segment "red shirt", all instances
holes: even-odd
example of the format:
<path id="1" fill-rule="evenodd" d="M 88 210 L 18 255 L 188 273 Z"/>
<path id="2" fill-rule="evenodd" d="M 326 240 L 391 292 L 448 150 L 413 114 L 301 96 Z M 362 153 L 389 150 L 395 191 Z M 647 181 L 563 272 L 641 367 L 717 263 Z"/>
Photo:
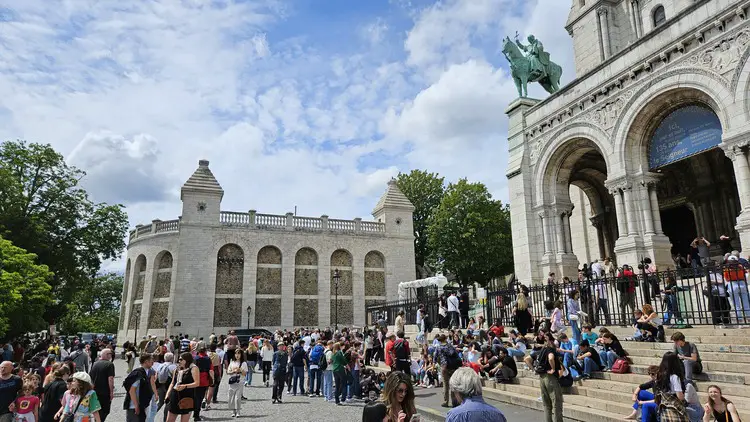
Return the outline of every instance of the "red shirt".
<path id="1" fill-rule="evenodd" d="M 38 397 L 34 396 L 24 396 L 16 399 L 15 403 L 16 405 L 16 413 L 23 414 L 31 413 L 38 407 L 40 402 Z"/>
<path id="2" fill-rule="evenodd" d="M 389 367 L 393 365 L 394 363 L 391 358 L 391 351 L 393 347 L 394 342 L 389 340 L 388 340 L 385 345 L 385 365 Z"/>

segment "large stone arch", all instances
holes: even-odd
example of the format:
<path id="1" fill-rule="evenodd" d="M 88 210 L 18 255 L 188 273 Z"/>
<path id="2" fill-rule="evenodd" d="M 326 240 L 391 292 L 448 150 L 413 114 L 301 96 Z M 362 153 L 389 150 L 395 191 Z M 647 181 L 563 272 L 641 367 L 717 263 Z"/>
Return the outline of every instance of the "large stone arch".
<path id="1" fill-rule="evenodd" d="M 163 250 L 155 256 L 150 296 L 151 300 L 149 310 L 148 329 L 157 329 L 164 328 L 164 320 L 168 318 L 169 306 L 169 297 L 171 289 L 171 284 L 173 272 L 173 256 L 169 251 Z"/>
<path id="2" fill-rule="evenodd" d="M 318 254 L 313 248 L 307 247 L 303 247 L 296 252 L 295 257 L 294 292 L 295 296 L 294 303 L 294 326 L 303 327 L 317 326 L 318 322 Z"/>
<path id="3" fill-rule="evenodd" d="M 384 255 L 376 250 L 366 253 L 364 260 L 364 282 L 365 296 L 374 299 L 385 299 L 386 295 L 385 261 Z"/>
<path id="4" fill-rule="evenodd" d="M 331 302 L 331 324 L 349 325 L 353 324 L 353 265 L 354 261 L 352 253 L 345 249 L 337 249 L 332 254 L 330 260 L 330 279 L 332 280 L 330 292 Z M 333 282 L 333 274 L 338 269 L 340 278 L 337 290 Z M 336 322 L 336 310 L 338 310 L 338 319 Z M 338 295 L 338 305 L 334 298 Z"/>
<path id="5" fill-rule="evenodd" d="M 244 251 L 240 245 L 229 243 L 222 246 L 217 253 L 215 284 L 213 327 L 228 327 L 233 328 L 241 325 L 243 312 L 242 307 L 242 297 L 244 282 Z"/>
<path id="6" fill-rule="evenodd" d="M 147 260 L 146 255 L 140 254 L 135 261 L 133 278 L 134 280 L 134 285 L 133 300 L 132 300 L 128 326 L 129 328 L 138 326 L 140 323 L 139 319 L 142 308 L 142 303 L 144 294 L 146 274 Z"/>
<path id="7" fill-rule="evenodd" d="M 733 94 L 727 87 L 724 79 L 712 71 L 692 69 L 675 69 L 660 75 L 653 83 L 645 85 L 633 95 L 623 108 L 624 112 L 613 129 L 614 151 L 617 155 L 613 162 L 621 163 L 624 167 L 612 168 L 612 177 L 619 177 L 640 172 L 647 172 L 648 143 L 650 135 L 666 115 L 684 105 L 699 103 L 712 109 L 719 119 L 725 133 L 731 130 L 730 107 L 722 106 L 733 102 Z"/>
<path id="8" fill-rule="evenodd" d="M 282 267 L 283 256 L 281 251 L 277 246 L 269 245 L 259 249 L 257 257 L 256 298 L 255 313 L 255 326 L 281 326 Z"/>

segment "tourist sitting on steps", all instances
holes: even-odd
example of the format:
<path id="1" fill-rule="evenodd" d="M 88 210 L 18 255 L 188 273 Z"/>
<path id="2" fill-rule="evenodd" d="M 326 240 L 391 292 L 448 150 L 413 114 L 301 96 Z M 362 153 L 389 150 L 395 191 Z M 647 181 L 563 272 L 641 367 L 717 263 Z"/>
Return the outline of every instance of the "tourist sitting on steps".
<path id="1" fill-rule="evenodd" d="M 589 345 L 588 341 L 584 340 L 579 344 L 576 356 L 576 360 L 579 365 L 583 367 L 583 371 L 582 378 L 591 378 L 592 372 L 601 370 L 600 357 L 597 351 Z"/>
<path id="2" fill-rule="evenodd" d="M 722 390 L 717 385 L 710 385 L 708 388 L 708 400 L 703 409 L 704 409 L 703 422 L 709 422 L 713 416 L 716 421 L 727 422 L 739 422 L 740 418 L 736 406 L 722 395 Z"/>
<path id="3" fill-rule="evenodd" d="M 633 401 L 634 401 L 632 413 L 625 417 L 626 420 L 636 420 L 639 408 L 641 411 L 641 422 L 651 422 L 656 416 L 657 405 L 654 399 L 654 394 L 648 391 L 649 389 L 653 389 L 660 366 L 652 365 L 648 367 L 647 372 L 651 379 L 637 387 L 633 394 Z"/>
<path id="4" fill-rule="evenodd" d="M 684 377 L 687 382 L 692 383 L 693 381 L 693 374 L 700 374 L 703 370 L 702 364 L 698 350 L 695 344 L 690 342 L 685 341 L 685 335 L 678 331 L 672 334 L 671 339 L 674 344 L 674 352 L 682 362 L 684 367 Z"/>

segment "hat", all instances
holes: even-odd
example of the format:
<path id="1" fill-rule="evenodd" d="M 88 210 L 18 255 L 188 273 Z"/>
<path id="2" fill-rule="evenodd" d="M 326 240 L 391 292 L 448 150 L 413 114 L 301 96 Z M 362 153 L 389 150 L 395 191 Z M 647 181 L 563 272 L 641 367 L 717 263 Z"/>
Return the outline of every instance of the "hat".
<path id="1" fill-rule="evenodd" d="M 90 376 L 85 372 L 77 372 L 73 374 L 72 378 L 81 381 L 85 382 L 89 384 L 92 384 L 92 380 Z"/>
<path id="2" fill-rule="evenodd" d="M 734 256 L 735 255 L 730 255 L 727 259 L 727 261 L 734 261 L 734 262 L 738 261 L 738 257 Z"/>

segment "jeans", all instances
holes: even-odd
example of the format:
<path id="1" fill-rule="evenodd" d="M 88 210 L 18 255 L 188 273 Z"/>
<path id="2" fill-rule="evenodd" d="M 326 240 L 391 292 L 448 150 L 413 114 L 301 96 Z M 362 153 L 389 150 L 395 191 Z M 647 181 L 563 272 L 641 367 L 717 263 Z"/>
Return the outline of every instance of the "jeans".
<path id="1" fill-rule="evenodd" d="M 247 386 L 250 386 L 252 381 L 253 376 L 254 368 L 254 362 L 251 362 L 253 365 L 249 365 L 248 370 L 246 374 L 246 378 L 245 383 Z"/>
<path id="2" fill-rule="evenodd" d="M 272 362 L 270 361 L 263 361 L 262 363 L 263 377 L 263 382 L 266 383 L 271 379 L 270 374 L 270 372 L 272 368 Z"/>
<path id="3" fill-rule="evenodd" d="M 305 395 L 304 386 L 304 375 L 305 371 L 303 366 L 293 366 L 293 386 L 292 391 L 295 396 L 297 392 L 298 381 L 299 379 L 299 386 L 300 394 Z"/>
<path id="4" fill-rule="evenodd" d="M 604 353 L 600 354 L 600 359 L 602 360 L 602 364 L 606 365 L 606 368 L 611 370 L 614 364 L 619 357 L 615 352 L 610 350 L 611 351 L 602 352 Z"/>
<path id="5" fill-rule="evenodd" d="M 449 319 L 450 323 L 450 327 L 449 328 L 459 327 L 460 319 L 459 312 L 455 311 L 449 311 L 448 314 Z"/>
<path id="6" fill-rule="evenodd" d="M 702 421 L 705 412 L 703 407 L 699 405 L 687 404 L 686 409 L 690 422 L 698 422 Z"/>
<path id="7" fill-rule="evenodd" d="M 348 390 L 347 399 L 351 399 L 353 397 L 359 398 L 361 394 L 360 390 L 359 377 L 359 370 L 352 370 L 350 375 L 349 386 Z"/>
<path id="8" fill-rule="evenodd" d="M 600 368 L 600 364 L 590 357 L 585 357 L 582 361 L 583 367 L 583 371 L 585 375 L 590 376 L 593 371 L 598 371 L 602 368 Z M 581 363 L 581 360 L 579 360 L 579 363 Z"/>
<path id="9" fill-rule="evenodd" d="M 323 394 L 325 398 L 329 401 L 333 400 L 333 372 L 330 370 L 324 370 L 323 373 Z"/>
<path id="10" fill-rule="evenodd" d="M 640 405 L 636 401 L 633 405 L 634 410 L 638 410 L 639 406 L 641 409 L 641 422 L 651 422 L 656 420 L 657 412 L 657 407 L 656 403 L 648 403 Z M 638 397 L 638 401 L 645 401 L 654 400 L 654 396 L 651 392 L 647 391 L 639 391 Z"/>
<path id="11" fill-rule="evenodd" d="M 685 374 L 685 381 L 687 382 L 691 382 L 692 384 L 693 378 L 693 371 L 695 364 L 696 366 L 696 361 L 688 360 L 690 359 L 684 359 L 683 362 Z"/>
<path id="12" fill-rule="evenodd" d="M 578 323 L 578 321 L 570 320 L 571 330 L 572 328 L 573 339 L 575 340 L 576 344 L 580 344 L 582 340 L 581 333 Z"/>
<path id="13" fill-rule="evenodd" d="M 737 320 L 737 322 L 742 324 L 748 322 L 750 319 L 750 298 L 748 291 L 747 282 L 743 280 L 743 281 L 729 281 L 729 287 L 731 294 L 733 304 L 732 308 L 734 309 Z"/>
<path id="14" fill-rule="evenodd" d="M 509 348 L 507 349 L 508 355 L 510 355 L 512 357 L 519 357 L 523 358 L 525 356 L 525 352 L 523 351 L 518 350 L 518 349 Z"/>
<path id="15" fill-rule="evenodd" d="M 635 310 L 635 292 L 620 292 L 620 301 L 621 319 L 620 324 L 630 325 L 633 318 L 633 314 Z M 630 312 L 628 312 L 628 308 L 630 308 Z"/>
<path id="16" fill-rule="evenodd" d="M 558 378 L 553 375 L 545 374 L 541 376 L 541 395 L 545 413 L 545 418 L 546 422 L 553 422 L 553 409 L 554 407 L 555 422 L 563 422 L 563 399 L 562 390 Z"/>
<path id="17" fill-rule="evenodd" d="M 597 308 L 595 313 L 595 317 L 597 324 L 595 325 L 602 325 L 599 319 L 599 310 L 603 313 L 606 325 L 611 325 L 611 320 L 609 311 L 608 306 L 608 299 L 603 299 L 598 299 Z"/>
<path id="18" fill-rule="evenodd" d="M 310 370 L 309 375 L 309 385 L 308 389 L 310 394 L 320 395 L 322 375 L 322 371 L 317 368 Z"/>
<path id="19" fill-rule="evenodd" d="M 665 300 L 667 304 L 667 310 L 664 312 L 663 323 L 669 325 L 671 321 L 672 317 L 674 317 L 678 320 L 682 319 L 678 307 L 678 303 L 676 295 L 674 293 L 665 295 Z"/>
<path id="20" fill-rule="evenodd" d="M 345 401 L 345 386 L 347 382 L 346 379 L 347 378 L 345 369 L 342 369 L 337 371 L 333 371 L 333 375 L 335 380 L 335 387 L 334 398 L 336 403 L 340 403 L 340 401 Z"/>

